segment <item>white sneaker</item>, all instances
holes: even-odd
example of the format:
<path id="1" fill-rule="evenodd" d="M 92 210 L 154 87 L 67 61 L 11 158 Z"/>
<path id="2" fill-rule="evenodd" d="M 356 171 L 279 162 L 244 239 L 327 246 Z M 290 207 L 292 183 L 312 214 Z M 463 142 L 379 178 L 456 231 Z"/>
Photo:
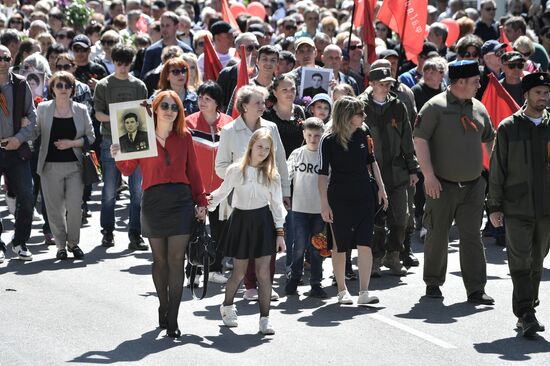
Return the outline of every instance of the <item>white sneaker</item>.
<path id="1" fill-rule="evenodd" d="M 253 288 L 251 289 L 247 289 L 244 293 L 243 297 L 245 300 L 252 301 L 257 301 L 258 299 L 258 293 L 257 289 Z"/>
<path id="2" fill-rule="evenodd" d="M 31 261 L 32 259 L 32 253 L 27 249 L 26 244 L 22 244 L 16 246 L 12 244 L 12 249 L 15 254 L 18 255 L 19 259 L 25 261 Z"/>
<path id="3" fill-rule="evenodd" d="M 421 240 L 424 241 L 425 238 L 427 234 L 427 229 L 423 227 L 422 227 L 420 231 L 420 234 L 419 235 Z"/>
<path id="4" fill-rule="evenodd" d="M 361 291 L 360 290 L 357 304 L 360 305 L 366 305 L 379 303 L 379 301 L 378 297 L 374 296 L 369 296 L 369 295 L 368 291 Z"/>
<path id="5" fill-rule="evenodd" d="M 272 288 L 271 297 L 271 301 L 275 301 L 279 300 L 279 296 L 278 293 L 276 293 Z"/>
<path id="6" fill-rule="evenodd" d="M 345 291 L 342 291 L 337 294 L 338 302 L 341 304 L 353 304 L 353 300 L 351 296 L 347 290 L 343 290 Z"/>
<path id="7" fill-rule="evenodd" d="M 227 283 L 228 279 L 222 274 L 218 272 L 210 272 L 208 277 L 208 281 L 214 283 L 223 284 Z"/>
<path id="8" fill-rule="evenodd" d="M 224 325 L 228 327 L 237 327 L 238 325 L 237 311 L 235 305 L 231 305 L 225 306 L 222 304 L 220 307 L 220 314 L 221 314 Z"/>
<path id="9" fill-rule="evenodd" d="M 261 317 L 259 323 L 259 330 L 262 334 L 267 335 L 271 335 L 275 334 L 275 331 L 270 321 L 269 317 Z"/>

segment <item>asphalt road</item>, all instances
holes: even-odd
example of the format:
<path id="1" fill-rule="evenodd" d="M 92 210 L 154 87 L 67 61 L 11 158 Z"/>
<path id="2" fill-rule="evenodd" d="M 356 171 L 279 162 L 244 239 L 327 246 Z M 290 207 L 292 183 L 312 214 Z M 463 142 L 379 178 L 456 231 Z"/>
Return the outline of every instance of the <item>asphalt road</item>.
<path id="1" fill-rule="evenodd" d="M 102 248 L 99 221 L 99 193 L 96 189 L 93 199 L 93 218 L 82 230 L 81 246 L 86 254 L 84 260 L 55 261 L 56 248 L 44 246 L 40 221 L 35 221 L 29 246 L 35 260 L 25 263 L 13 258 L 10 246 L 5 261 L 0 267 L 0 365 L 121 364 L 158 365 L 172 364 L 189 365 L 477 365 L 523 364 L 532 365 L 550 365 L 550 347 L 548 331 L 531 340 L 518 336 L 511 308 L 512 283 L 508 274 L 505 251 L 486 238 L 489 282 L 486 291 L 497 300 L 494 306 L 474 306 L 467 303 L 459 268 L 457 235 L 454 231 L 449 249 L 448 280 L 442 288 L 444 300 L 425 299 L 421 268 L 411 268 L 407 277 L 393 277 L 384 272 L 383 277 L 371 281 L 372 293 L 380 297 L 380 303 L 374 307 L 341 306 L 336 303 L 336 289 L 330 286 L 331 262 L 324 262 L 324 283 L 331 298 L 324 301 L 307 297 L 308 286 L 299 287 L 300 296 L 284 297 L 283 256 L 279 257 L 275 288 L 282 298 L 273 304 L 271 316 L 276 332 L 274 336 L 261 336 L 258 332 L 258 306 L 237 296 L 239 327 L 230 329 L 223 326 L 219 313 L 224 288 L 212 283 L 206 299 L 192 299 L 190 291 L 185 289 L 178 322 L 183 335 L 177 342 L 164 336 L 164 332 L 157 328 L 157 300 L 151 276 L 151 252 L 134 253 L 127 250 L 125 201 L 119 201 L 117 207 L 116 247 L 108 249 Z M 550 270 L 545 270 L 540 290 L 541 305 L 537 314 L 540 321 L 550 327 Z M 0 206 L 7 230 L 1 238 L 7 243 L 13 231 L 13 217 L 9 215 L 2 200 Z M 416 236 L 413 248 L 422 262 L 422 246 Z M 357 297 L 357 281 L 348 281 L 350 292 Z M 550 267 L 549 259 L 544 266 Z"/>

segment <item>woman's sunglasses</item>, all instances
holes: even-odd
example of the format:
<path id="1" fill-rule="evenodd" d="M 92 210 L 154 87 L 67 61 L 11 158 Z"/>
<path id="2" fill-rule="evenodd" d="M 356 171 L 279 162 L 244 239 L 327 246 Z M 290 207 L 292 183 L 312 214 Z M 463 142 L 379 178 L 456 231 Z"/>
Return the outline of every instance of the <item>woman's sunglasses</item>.
<path id="1" fill-rule="evenodd" d="M 114 46 L 117 42 L 113 40 L 101 40 L 101 45 L 105 46 L 109 46 L 110 47 Z"/>
<path id="2" fill-rule="evenodd" d="M 11 56 L 0 56 L 0 61 L 7 62 L 11 62 L 12 59 Z"/>
<path id="3" fill-rule="evenodd" d="M 177 104 L 172 104 L 165 102 L 161 102 L 160 105 L 160 109 L 164 111 L 166 111 L 170 109 L 173 112 L 179 112 L 179 108 Z"/>
<path id="4" fill-rule="evenodd" d="M 73 65 L 71 64 L 66 64 L 62 65 L 56 65 L 56 70 L 59 71 L 69 71 L 71 69 Z"/>
<path id="5" fill-rule="evenodd" d="M 73 88 L 72 85 L 65 83 L 59 82 L 55 84 L 55 88 L 57 89 L 61 89 L 70 90 Z"/>
<path id="6" fill-rule="evenodd" d="M 349 48 L 350 51 L 353 51 L 357 49 L 362 49 L 363 47 L 363 45 L 362 44 L 359 44 L 355 45 L 350 45 Z"/>
<path id="7" fill-rule="evenodd" d="M 184 67 L 180 69 L 171 69 L 170 72 L 172 75 L 177 76 L 181 75 L 182 74 L 186 74 L 188 71 L 187 67 Z"/>

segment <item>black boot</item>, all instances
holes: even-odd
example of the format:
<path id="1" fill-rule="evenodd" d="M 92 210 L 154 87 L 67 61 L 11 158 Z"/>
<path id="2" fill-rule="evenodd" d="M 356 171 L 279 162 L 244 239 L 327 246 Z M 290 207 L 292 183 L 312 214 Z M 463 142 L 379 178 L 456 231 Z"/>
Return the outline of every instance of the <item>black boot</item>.
<path id="1" fill-rule="evenodd" d="M 419 266 L 419 262 L 418 260 L 413 253 L 411 249 L 411 237 L 412 233 L 408 230 L 407 230 L 403 244 L 404 247 L 400 254 L 400 258 L 402 261 L 404 266 L 409 268 L 410 267 L 415 267 Z"/>

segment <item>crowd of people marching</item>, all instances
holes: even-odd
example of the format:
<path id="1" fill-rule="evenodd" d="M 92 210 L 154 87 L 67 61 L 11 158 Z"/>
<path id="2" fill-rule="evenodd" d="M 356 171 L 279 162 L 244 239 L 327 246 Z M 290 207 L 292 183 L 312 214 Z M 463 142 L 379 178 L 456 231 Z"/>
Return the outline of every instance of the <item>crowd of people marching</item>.
<path id="1" fill-rule="evenodd" d="M 93 188 L 101 189 L 100 221 L 103 247 L 114 247 L 115 203 L 122 189 L 129 190 L 128 249 L 142 251 L 152 248 L 152 276 L 159 300 L 159 325 L 171 337 L 179 337 L 178 314 L 184 283 L 186 250 L 195 221 L 207 221 L 217 247 L 206 281 L 225 284 L 225 295 L 219 314 L 227 327 L 239 325 L 234 299 L 244 279 L 244 299 L 259 301 L 259 329 L 264 335 L 276 332 L 269 318 L 270 302 L 280 296 L 272 288 L 277 253 L 285 252 L 285 295 L 296 295 L 306 267 L 309 271 L 309 296 L 325 299 L 323 260 L 330 255 L 339 304 L 371 305 L 381 300 L 368 292 L 370 279 L 387 273 L 402 277 L 420 263 L 411 250 L 411 237 L 417 229 L 424 243 L 423 277 L 426 297 L 442 298 L 447 266 L 449 231 L 454 222 L 460 235 L 460 267 L 469 303 L 491 305 L 495 302 L 485 291 L 487 276 L 482 235 L 494 237 L 497 245 L 505 246 L 513 284 L 512 306 L 520 332 L 529 337 L 545 329 L 535 316 L 540 280 L 550 241 L 550 77 L 548 73 L 550 45 L 550 2 L 523 0 L 422 0 L 400 1 L 343 0 L 257 1 L 195 0 L 0 0 L 0 168 L 8 205 L 15 218 L 15 231 L 7 245 L 0 240 L 0 264 L 8 258 L 32 261 L 32 246 L 27 246 L 36 205 L 44 221 L 42 231 L 46 245 L 56 245 L 55 259 L 86 259 L 86 248 L 97 244 L 80 238 L 80 229 L 92 214 L 88 208 Z M 113 134 L 111 107 L 116 103 L 145 100 L 154 121 L 154 134 L 148 134 L 146 124 L 137 113 L 127 113 L 120 119 L 126 135 Z M 101 162 L 102 185 L 84 184 L 83 151 L 94 150 Z M 128 159 L 121 156 L 148 150 L 156 144 L 156 156 Z M 351 296 L 345 282 L 359 278 L 358 298 Z M 404 34 L 412 25 L 421 35 Z M 505 15 L 495 20 L 497 4 Z M 353 268 L 351 258 L 357 256 L 357 274 Z M 404 19 L 392 19 L 390 14 L 402 14 Z M 489 219 L 481 229 L 485 211 Z"/>

